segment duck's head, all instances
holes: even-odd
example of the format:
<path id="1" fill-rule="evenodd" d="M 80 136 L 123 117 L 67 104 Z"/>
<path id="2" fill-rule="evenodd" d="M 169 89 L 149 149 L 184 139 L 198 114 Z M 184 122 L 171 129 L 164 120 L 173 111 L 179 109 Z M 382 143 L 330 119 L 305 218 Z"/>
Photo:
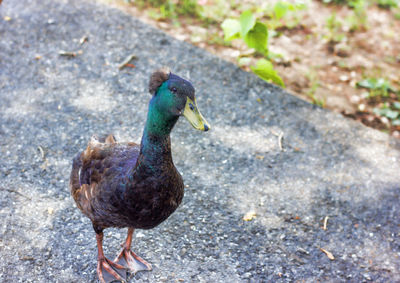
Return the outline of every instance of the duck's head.
<path id="1" fill-rule="evenodd" d="M 197 106 L 195 95 L 195 90 L 190 82 L 172 73 L 167 69 L 155 70 L 151 76 L 149 86 L 149 92 L 153 95 L 154 101 L 158 110 L 168 114 L 172 117 L 184 116 L 196 130 L 209 131 L 210 126 L 201 114 Z"/>

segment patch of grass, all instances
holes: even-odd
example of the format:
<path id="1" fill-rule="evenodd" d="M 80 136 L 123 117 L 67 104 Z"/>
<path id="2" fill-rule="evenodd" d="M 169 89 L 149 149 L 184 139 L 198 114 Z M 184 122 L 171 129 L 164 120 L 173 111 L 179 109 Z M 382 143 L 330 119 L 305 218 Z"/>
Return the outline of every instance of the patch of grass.
<path id="1" fill-rule="evenodd" d="M 269 29 L 275 30 L 279 28 L 285 27 L 291 29 L 299 25 L 300 21 L 300 16 L 298 12 L 307 8 L 307 6 L 303 3 L 294 3 L 279 1 L 274 4 L 273 6 L 269 5 L 265 10 L 265 15 L 269 18 L 267 21 L 267 25 Z"/>
<path id="2" fill-rule="evenodd" d="M 323 108 L 325 107 L 325 101 L 324 99 L 320 99 L 316 97 L 316 91 L 320 85 L 317 74 L 314 70 L 312 70 L 306 75 L 308 79 L 310 84 L 310 88 L 306 91 L 306 95 L 311 99 L 311 101 L 313 104 Z"/>
<path id="3" fill-rule="evenodd" d="M 328 29 L 328 33 L 326 36 L 327 41 L 330 42 L 337 43 L 342 41 L 346 39 L 346 35 L 342 31 L 343 22 L 339 21 L 338 19 L 335 12 L 326 20 L 326 26 Z"/>
<path id="4" fill-rule="evenodd" d="M 352 9 L 353 11 L 352 15 L 348 16 L 346 19 L 350 26 L 350 31 L 356 31 L 362 29 L 364 30 L 367 29 L 367 9 L 371 0 L 323 0 L 324 3 L 331 3 L 339 5 L 345 5 Z M 336 16 L 334 13 L 331 18 L 327 20 L 331 22 L 331 27 L 334 28 L 334 19 Z M 398 1 L 396 0 L 376 0 L 379 1 Z"/>
<path id="5" fill-rule="evenodd" d="M 383 78 L 367 78 L 357 83 L 357 86 L 360 87 L 365 88 L 369 90 L 369 94 L 367 98 L 370 104 L 373 104 L 377 107 L 373 108 L 373 113 L 381 118 L 382 121 L 387 124 L 394 128 L 400 129 L 400 91 L 397 90 L 391 85 L 389 81 Z"/>
<path id="6" fill-rule="evenodd" d="M 353 13 L 347 19 L 347 21 L 350 25 L 350 31 L 365 30 L 368 28 L 367 11 L 368 5 L 367 1 L 363 0 L 358 0 L 352 2 Z"/>
<path id="7" fill-rule="evenodd" d="M 322 0 L 323 3 L 328 4 L 345 5 L 349 6 L 350 7 L 351 7 L 353 0 Z"/>
<path id="8" fill-rule="evenodd" d="M 146 1 L 142 0 L 136 0 L 135 3 L 139 8 L 152 7 L 159 9 L 157 10 L 153 10 L 150 14 L 151 17 L 157 20 L 163 20 L 168 19 L 173 20 L 177 20 L 178 17 L 182 15 L 184 16 L 201 17 L 201 6 L 197 4 L 197 0 L 181 0 L 177 1 L 169 0 L 150 0 Z"/>
<path id="9" fill-rule="evenodd" d="M 398 0 L 376 0 L 378 7 L 389 10 L 393 8 L 397 8 L 400 5 Z"/>

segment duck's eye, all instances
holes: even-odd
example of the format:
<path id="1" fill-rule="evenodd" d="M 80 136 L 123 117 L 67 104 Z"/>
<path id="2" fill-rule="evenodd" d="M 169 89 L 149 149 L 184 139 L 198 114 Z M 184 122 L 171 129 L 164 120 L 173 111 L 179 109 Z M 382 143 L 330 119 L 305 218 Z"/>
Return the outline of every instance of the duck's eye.
<path id="1" fill-rule="evenodd" d="M 191 103 L 189 103 L 189 106 L 192 111 L 195 109 L 194 105 Z"/>
<path id="2" fill-rule="evenodd" d="M 177 92 L 177 88 L 176 87 L 172 87 L 171 91 L 175 93 Z"/>

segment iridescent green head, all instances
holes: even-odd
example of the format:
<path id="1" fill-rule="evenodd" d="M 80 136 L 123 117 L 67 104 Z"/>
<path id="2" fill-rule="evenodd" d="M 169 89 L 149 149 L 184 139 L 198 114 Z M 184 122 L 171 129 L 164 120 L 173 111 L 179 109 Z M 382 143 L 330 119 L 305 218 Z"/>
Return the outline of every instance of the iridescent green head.
<path id="1" fill-rule="evenodd" d="M 195 129 L 206 131 L 210 130 L 210 126 L 201 114 L 197 106 L 195 95 L 195 90 L 190 82 L 172 73 L 166 69 L 162 69 L 154 72 L 151 76 L 149 86 L 149 91 L 153 96 L 152 102 L 154 106 L 159 112 L 164 114 L 172 119 L 176 119 L 180 116 L 184 116 Z"/>

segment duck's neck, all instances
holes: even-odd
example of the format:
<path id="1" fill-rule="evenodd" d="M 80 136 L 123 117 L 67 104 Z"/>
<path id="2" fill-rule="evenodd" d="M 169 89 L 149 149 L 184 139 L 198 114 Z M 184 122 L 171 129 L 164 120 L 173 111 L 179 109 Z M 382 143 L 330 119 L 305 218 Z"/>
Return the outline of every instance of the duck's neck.
<path id="1" fill-rule="evenodd" d="M 137 170 L 154 174 L 156 171 L 161 170 L 166 163 L 172 163 L 170 133 L 178 119 L 178 117 L 172 117 L 167 113 L 163 113 L 157 109 L 156 98 L 154 96 L 150 102 L 147 119 L 142 138 L 140 153 L 137 166 L 138 166 Z"/>

